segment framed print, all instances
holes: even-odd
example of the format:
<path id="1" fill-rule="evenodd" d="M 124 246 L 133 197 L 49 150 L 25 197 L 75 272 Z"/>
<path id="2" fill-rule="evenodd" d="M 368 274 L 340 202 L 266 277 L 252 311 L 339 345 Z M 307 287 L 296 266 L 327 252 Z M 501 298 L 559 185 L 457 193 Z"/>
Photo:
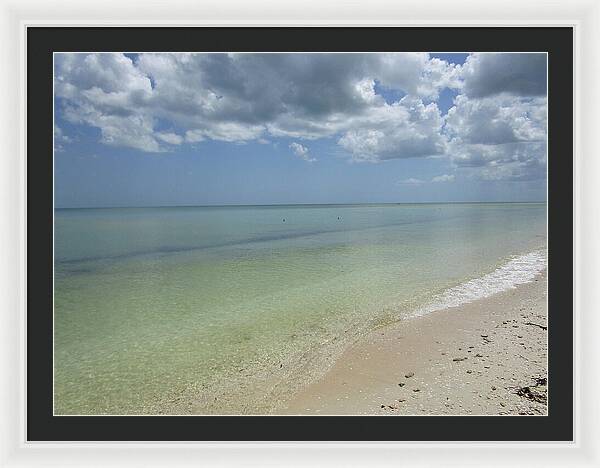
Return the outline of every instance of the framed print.
<path id="1" fill-rule="evenodd" d="M 173 447 L 219 451 L 223 443 L 259 447 L 312 447 L 316 462 L 325 444 L 365 449 L 355 459 L 367 462 L 373 449 L 419 451 L 419 445 L 464 447 L 513 447 L 512 458 L 527 443 L 524 460 L 545 446 L 581 448 L 580 373 L 576 372 L 580 326 L 576 297 L 582 291 L 574 261 L 580 245 L 576 155 L 578 132 L 578 28 L 572 24 L 295 24 L 247 23 L 159 24 L 22 24 L 22 269 L 22 399 L 11 413 L 20 416 L 21 447 L 83 447 L 83 443 L 119 456 L 121 444 L 155 448 L 161 461 Z"/>
<path id="2" fill-rule="evenodd" d="M 48 104 L 28 114 L 28 152 L 41 153 L 49 140 L 38 137 L 53 120 L 54 159 L 32 176 L 28 226 L 36 226 L 31 259 L 53 254 L 52 270 L 37 269 L 50 292 L 27 300 L 34 310 L 49 310 L 45 321 L 28 319 L 28 356 L 49 356 L 28 360 L 28 416 L 28 438 L 97 438 L 99 418 L 111 439 L 132 438 L 131 424 L 140 425 L 134 437 L 166 439 L 297 439 L 287 430 L 306 426 L 310 439 L 419 439 L 435 425 L 439 429 L 461 419 L 470 438 L 571 439 L 571 365 L 551 353 L 552 342 L 568 343 L 571 316 L 551 313 L 571 294 L 554 295 L 553 284 L 570 284 L 571 232 L 562 220 L 572 218 L 568 206 L 553 208 L 554 199 L 573 191 L 559 155 L 573 143 L 567 114 L 571 101 L 572 30 L 568 28 L 506 29 L 452 29 L 453 43 L 433 46 L 446 31 L 414 28 L 167 29 L 128 29 L 28 28 L 28 102 Z M 504 416 L 513 429 L 502 436 L 494 432 L 494 421 Z M 43 86 L 34 77 L 53 77 L 53 86 Z M 479 39 L 475 52 L 467 44 L 475 33 Z M 151 39 L 161 40 L 163 50 L 154 50 Z M 184 435 L 176 427 L 195 427 Z M 39 196 L 43 186 L 55 192 Z"/>

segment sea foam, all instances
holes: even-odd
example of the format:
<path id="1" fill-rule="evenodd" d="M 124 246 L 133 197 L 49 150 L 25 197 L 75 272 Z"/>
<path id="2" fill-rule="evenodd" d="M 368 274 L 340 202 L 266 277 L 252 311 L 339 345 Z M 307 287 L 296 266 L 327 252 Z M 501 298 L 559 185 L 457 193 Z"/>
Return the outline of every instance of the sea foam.
<path id="1" fill-rule="evenodd" d="M 492 272 L 481 277 L 475 278 L 447 290 L 437 296 L 429 303 L 412 313 L 409 317 L 418 317 L 447 308 L 454 307 L 488 297 L 531 281 L 542 271 L 546 268 L 546 250 L 537 250 L 532 252 L 513 258 Z"/>

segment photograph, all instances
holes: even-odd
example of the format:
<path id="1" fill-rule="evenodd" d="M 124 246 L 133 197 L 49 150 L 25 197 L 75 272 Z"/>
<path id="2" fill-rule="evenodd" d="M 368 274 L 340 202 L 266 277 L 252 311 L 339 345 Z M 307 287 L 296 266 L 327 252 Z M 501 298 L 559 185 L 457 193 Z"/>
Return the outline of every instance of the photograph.
<path id="1" fill-rule="evenodd" d="M 56 51 L 52 54 L 53 122 L 44 122 L 53 134 L 53 220 L 52 259 L 52 416 L 293 416 L 489 416 L 548 416 L 553 382 L 548 377 L 548 52 L 176 52 L 116 51 L 110 52 Z"/>

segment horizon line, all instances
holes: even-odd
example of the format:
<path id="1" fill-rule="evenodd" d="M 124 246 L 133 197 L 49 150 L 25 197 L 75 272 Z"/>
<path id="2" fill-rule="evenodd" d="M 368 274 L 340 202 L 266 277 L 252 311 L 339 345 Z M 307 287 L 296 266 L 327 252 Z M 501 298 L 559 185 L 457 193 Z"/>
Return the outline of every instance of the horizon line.
<path id="1" fill-rule="evenodd" d="M 367 205 L 422 205 L 445 204 L 542 204 L 547 203 L 547 199 L 534 201 L 451 201 L 403 202 L 363 202 L 341 203 L 299 203 L 245 204 L 211 204 L 197 205 L 193 204 L 187 205 L 140 205 L 92 206 L 54 207 L 54 210 L 85 209 L 122 209 L 145 208 L 194 208 L 227 207 L 255 207 L 298 206 L 344 206 Z"/>

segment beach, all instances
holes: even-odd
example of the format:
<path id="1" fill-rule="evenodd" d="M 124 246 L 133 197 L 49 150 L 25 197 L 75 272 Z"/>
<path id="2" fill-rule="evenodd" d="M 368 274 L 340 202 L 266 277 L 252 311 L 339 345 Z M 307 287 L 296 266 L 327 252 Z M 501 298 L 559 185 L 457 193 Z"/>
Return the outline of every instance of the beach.
<path id="1" fill-rule="evenodd" d="M 532 281 L 479 300 L 409 319 L 375 330 L 349 347 L 322 378 L 299 391 L 278 413 L 283 414 L 334 415 L 547 415 L 547 276 L 544 270 Z"/>

